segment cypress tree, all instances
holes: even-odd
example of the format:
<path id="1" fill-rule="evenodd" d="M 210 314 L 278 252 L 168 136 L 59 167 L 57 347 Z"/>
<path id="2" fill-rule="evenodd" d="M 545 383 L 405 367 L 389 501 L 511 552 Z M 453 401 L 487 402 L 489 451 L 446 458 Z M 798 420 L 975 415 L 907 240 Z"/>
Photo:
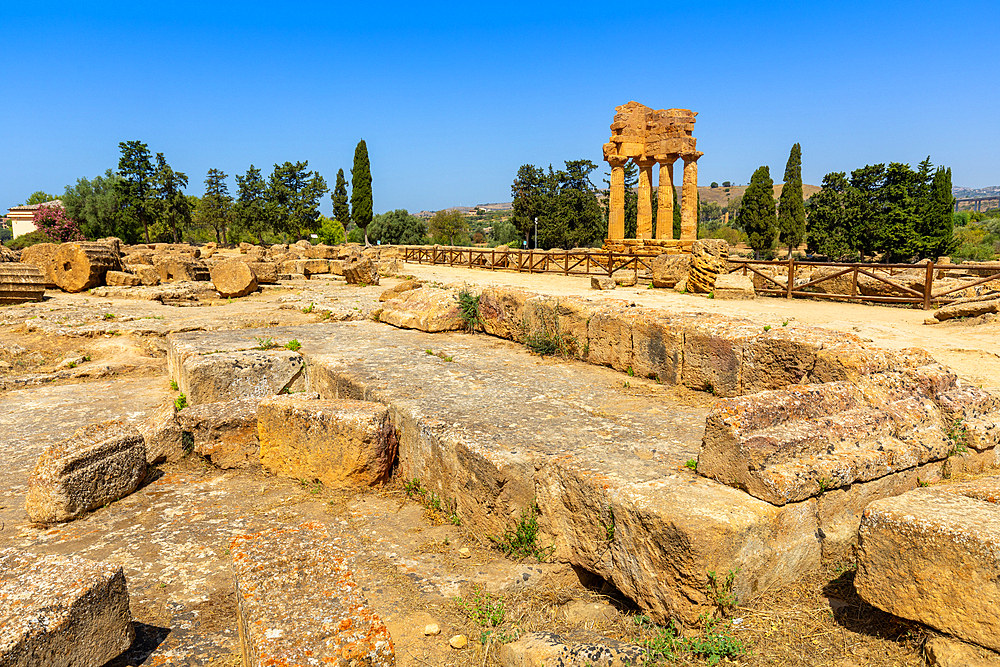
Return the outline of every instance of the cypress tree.
<path id="1" fill-rule="evenodd" d="M 801 151 L 800 144 L 796 143 L 792 148 L 786 166 L 784 176 L 784 184 L 779 201 L 778 228 L 780 232 L 780 242 L 788 247 L 789 258 L 791 257 L 792 249 L 802 243 L 805 237 L 805 210 L 803 196 L 801 172 Z"/>
<path id="2" fill-rule="evenodd" d="M 758 259 L 763 252 L 771 250 L 778 232 L 775 202 L 773 194 L 773 183 L 767 166 L 761 166 L 755 171 L 743 196 L 738 216 L 739 225 L 747 233 L 749 246 L 755 251 L 755 255 Z"/>
<path id="3" fill-rule="evenodd" d="M 343 169 L 339 169 L 337 174 L 335 187 L 331 197 L 333 205 L 334 219 L 340 223 L 346 229 L 350 221 L 350 211 L 348 202 L 347 187 Z"/>
<path id="4" fill-rule="evenodd" d="M 933 258 L 950 253 L 954 248 L 956 244 L 953 239 L 953 218 L 954 198 L 952 191 L 951 168 L 938 167 L 933 176 L 930 186 L 930 204 L 924 221 L 925 235 L 924 243 L 925 253 Z"/>
<path id="5" fill-rule="evenodd" d="M 372 185 L 369 158 L 365 141 L 361 139 L 357 145 L 355 153 L 353 167 L 351 171 L 353 185 L 351 195 L 351 218 L 356 225 L 365 231 L 365 245 L 369 245 L 367 234 L 367 227 L 373 219 Z"/>

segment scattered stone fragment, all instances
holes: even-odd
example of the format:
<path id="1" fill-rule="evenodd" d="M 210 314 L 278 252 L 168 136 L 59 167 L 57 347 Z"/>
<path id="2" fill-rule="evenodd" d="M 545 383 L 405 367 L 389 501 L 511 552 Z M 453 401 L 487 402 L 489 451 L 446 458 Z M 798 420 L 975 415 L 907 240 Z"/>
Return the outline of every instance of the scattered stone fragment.
<path id="1" fill-rule="evenodd" d="M 161 282 L 176 281 L 210 281 L 210 273 L 206 265 L 199 259 L 177 255 L 167 255 L 157 259 L 154 265 Z"/>
<path id="2" fill-rule="evenodd" d="M 547 667 L 552 664 L 562 667 L 631 667 L 645 663 L 646 652 L 643 647 L 607 639 L 597 643 L 568 643 L 558 635 L 546 632 L 532 632 L 524 635 L 516 641 L 502 646 L 497 654 L 501 667 Z"/>
<path id="3" fill-rule="evenodd" d="M 681 293 L 687 292 L 687 277 L 677 282 L 674 286 L 674 291 Z"/>
<path id="4" fill-rule="evenodd" d="M 0 550 L 0 665 L 7 667 L 74 667 L 103 665 L 128 649 L 134 638 L 126 580 L 121 566 L 95 562 L 72 556 L 36 555 L 13 548 Z"/>
<path id="5" fill-rule="evenodd" d="M 628 287 L 635 286 L 637 280 L 635 270 L 621 269 L 620 270 L 614 271 L 611 277 L 618 286 Z"/>
<path id="6" fill-rule="evenodd" d="M 713 292 L 715 299 L 743 300 L 754 299 L 756 295 L 753 280 L 750 276 L 737 273 L 730 273 L 717 275 Z"/>
<path id="7" fill-rule="evenodd" d="M 875 501 L 865 509 L 859 530 L 858 565 L 855 585 L 860 596 L 872 605 L 898 616 L 923 623 L 964 640 L 1000 651 L 1000 506 L 1000 477 L 989 477 L 964 483 L 920 488 L 896 497 Z"/>
<path id="8" fill-rule="evenodd" d="M 1000 312 L 1000 298 L 995 293 L 986 297 L 962 300 L 943 306 L 935 311 L 933 317 L 940 322 L 950 319 L 976 317 L 984 314 Z"/>
<path id="9" fill-rule="evenodd" d="M 137 426 L 145 441 L 147 463 L 152 464 L 160 462 L 174 462 L 181 459 L 187 452 L 182 430 L 178 420 L 176 407 L 172 401 L 161 406 L 143 423 Z"/>
<path id="10" fill-rule="evenodd" d="M 462 547 L 458 549 L 458 553 L 460 558 L 466 559 L 471 557 L 471 550 L 467 547 Z"/>
<path id="11" fill-rule="evenodd" d="M 382 404 L 349 400 L 314 400 L 296 395 L 283 395 L 264 399 L 258 407 L 258 421 L 261 465 L 273 473 L 300 479 L 319 480 L 325 485 L 333 487 L 374 485 L 387 480 L 398 450 L 396 436 L 386 407 Z"/>
<path id="12" fill-rule="evenodd" d="M 378 272 L 380 276 L 387 277 L 398 275 L 403 269 L 403 262 L 398 258 L 380 258 L 378 265 Z"/>
<path id="13" fill-rule="evenodd" d="M 46 282 L 41 270 L 36 265 L 11 262 L 0 262 L 0 305 L 8 305 L 42 300 Z"/>
<path id="14" fill-rule="evenodd" d="M 105 284 L 109 286 L 123 286 L 128 287 L 141 285 L 142 281 L 140 277 L 136 275 L 122 271 L 112 271 L 105 273 Z"/>
<path id="15" fill-rule="evenodd" d="M 468 638 L 464 635 L 460 634 L 454 636 L 450 638 L 449 643 L 452 648 L 459 650 L 466 648 L 468 644 Z"/>
<path id="16" fill-rule="evenodd" d="M 304 389 L 305 381 L 302 373 L 304 362 L 300 354 L 291 350 L 275 349 L 271 350 L 245 350 L 195 356 L 185 359 L 175 379 L 178 383 L 181 392 L 185 393 L 189 405 L 226 401 L 243 398 L 272 396 L 284 390 L 293 391 Z"/>
<path id="17" fill-rule="evenodd" d="M 651 263 L 652 275 L 652 283 L 654 288 L 672 288 L 680 282 L 685 281 L 690 267 L 691 255 L 687 253 L 679 253 L 677 254 L 662 254 L 654 258 Z"/>
<path id="18" fill-rule="evenodd" d="M 400 328 L 415 329 L 431 333 L 460 330 L 466 327 L 461 317 L 457 298 L 458 290 L 422 288 L 405 291 L 387 301 L 379 317 L 380 321 Z"/>
<path id="19" fill-rule="evenodd" d="M 29 479 L 29 486 L 26 498 L 26 510 L 32 521 L 44 523 L 68 521 L 132 493 L 140 484 L 146 472 L 146 452 L 142 435 L 133 427 L 120 420 L 112 420 L 80 429 L 71 437 L 49 447 L 42 455 Z"/>
<path id="20" fill-rule="evenodd" d="M 614 279 L 610 277 L 592 276 L 591 279 L 591 289 L 602 290 L 612 290 L 616 288 L 617 284 Z"/>
<path id="21" fill-rule="evenodd" d="M 589 624 L 609 622 L 617 617 L 618 613 L 614 606 L 607 602 L 588 602 L 581 600 L 572 600 L 564 605 L 561 609 L 563 615 L 568 622 L 575 624 Z"/>
<path id="22" fill-rule="evenodd" d="M 379 297 L 379 302 L 384 302 L 395 298 L 404 292 L 422 287 L 422 283 L 416 280 L 404 280 L 398 284 L 382 292 Z"/>
<path id="23" fill-rule="evenodd" d="M 357 259 L 349 262 L 344 265 L 344 276 L 348 284 L 379 285 L 380 278 L 377 265 L 371 259 L 366 256 L 362 256 Z"/>
<path id="24" fill-rule="evenodd" d="M 231 259 L 217 264 L 213 266 L 210 273 L 213 284 L 222 298 L 238 298 L 256 291 L 258 287 L 256 276 L 248 264 L 238 259 Z"/>
<path id="25" fill-rule="evenodd" d="M 237 616 L 244 666 L 332 664 L 387 667 L 395 665 L 394 647 L 385 624 L 371 608 L 354 580 L 349 565 L 351 555 L 336 547 L 324 527 L 317 523 L 308 523 L 296 528 L 273 530 L 238 537 L 232 542 L 231 552 L 238 603 Z"/>
<path id="26" fill-rule="evenodd" d="M 424 636 L 435 636 L 440 634 L 441 630 L 440 626 L 436 623 L 432 623 L 425 626 L 424 631 Z"/>
<path id="27" fill-rule="evenodd" d="M 144 265 L 136 264 L 127 266 L 133 275 L 139 278 L 141 285 L 146 286 L 156 286 L 160 284 L 160 276 L 156 269 L 151 265 Z"/>
<path id="28" fill-rule="evenodd" d="M 1000 667 L 1000 657 L 995 654 L 968 644 L 943 637 L 931 637 L 924 646 L 924 652 L 929 667 Z M 981 654 L 989 654 L 985 656 Z"/>
<path id="29" fill-rule="evenodd" d="M 728 261 L 729 247 L 725 240 L 717 239 L 700 239 L 693 242 L 691 253 L 691 260 L 687 278 L 687 291 L 694 293 L 711 293 L 714 289 L 717 276 L 725 273 Z"/>

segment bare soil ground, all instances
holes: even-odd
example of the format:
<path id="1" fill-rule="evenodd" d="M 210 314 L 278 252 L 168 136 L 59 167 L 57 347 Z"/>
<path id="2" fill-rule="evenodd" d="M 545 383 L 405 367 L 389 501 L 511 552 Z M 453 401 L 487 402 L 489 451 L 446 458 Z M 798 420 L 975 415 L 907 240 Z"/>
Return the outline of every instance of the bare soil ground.
<path id="1" fill-rule="evenodd" d="M 136 420 L 170 395 L 164 364 L 164 333 L 205 328 L 240 328 L 317 322 L 332 315 L 364 317 L 377 306 L 377 294 L 396 281 L 361 289 L 326 280 L 288 286 L 229 303 L 217 300 L 192 308 L 51 293 L 45 303 L 0 309 L 0 506 L 0 547 L 17 546 L 45 553 L 68 552 L 125 563 L 139 639 L 131 651 L 109 665 L 238 665 L 239 661 L 227 550 L 230 539 L 241 532 L 317 520 L 353 543 L 363 556 L 355 576 L 393 634 L 399 665 L 497 665 L 498 646 L 524 632 L 546 630 L 580 642 L 604 637 L 664 647 L 664 630 L 651 625 L 614 590 L 563 565 L 510 560 L 444 515 L 417 502 L 401 480 L 374 492 L 344 493 L 255 473 L 217 470 L 196 457 L 165 467 L 137 493 L 68 525 L 48 527 L 29 524 L 23 511 L 24 484 L 34 460 L 45 446 L 115 406 Z M 720 604 L 721 619 L 709 637 L 743 647 L 719 664 L 895 667 L 924 665 L 920 647 L 932 631 L 877 611 L 858 598 L 853 587 L 853 562 L 830 563 L 800 580 L 732 606 Z M 733 302 L 640 287 L 595 293 L 587 279 L 406 265 L 406 273 L 439 283 L 508 284 L 547 294 L 626 301 L 671 310 L 714 312 L 747 318 L 763 325 L 816 326 L 856 334 L 889 348 L 921 347 L 971 381 L 1000 392 L 1000 357 L 994 351 L 1000 324 L 923 324 L 925 311 L 820 301 L 769 299 Z M 571 600 L 611 601 L 614 613 L 571 622 L 565 615 Z M 704 665 L 710 654 L 680 650 L 665 664 Z M 451 650 L 447 639 L 459 633 L 469 636 L 468 649 Z M 440 624 L 441 635 L 424 636 L 427 623 Z M 124 326 L 129 318 L 147 328 L 139 331 Z"/>

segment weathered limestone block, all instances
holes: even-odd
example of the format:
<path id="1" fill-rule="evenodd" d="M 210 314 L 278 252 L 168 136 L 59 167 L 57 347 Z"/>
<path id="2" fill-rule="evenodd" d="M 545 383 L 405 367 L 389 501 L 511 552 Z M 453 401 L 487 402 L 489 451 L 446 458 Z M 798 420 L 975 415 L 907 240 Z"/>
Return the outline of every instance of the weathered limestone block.
<path id="1" fill-rule="evenodd" d="M 928 667 L 1000 667 L 1000 657 L 981 648 L 943 637 L 933 637 L 928 639 L 924 647 L 924 653 L 927 660 Z"/>
<path id="2" fill-rule="evenodd" d="M 630 667 L 643 663 L 647 652 L 643 647 L 633 644 L 627 644 L 609 639 L 604 640 L 599 643 L 580 643 L 570 642 L 555 634 L 547 632 L 533 632 L 521 636 L 518 640 L 501 646 L 498 652 L 498 659 L 501 667 L 545 667 L 549 665 L 558 665 L 562 667 Z"/>
<path id="3" fill-rule="evenodd" d="M 122 271 L 108 271 L 105 276 L 105 284 L 109 286 L 121 286 L 130 287 L 142 285 L 142 279 L 136 275 Z"/>
<path id="4" fill-rule="evenodd" d="M 756 294 L 753 279 L 749 276 L 745 276 L 738 273 L 729 273 L 717 275 L 713 292 L 715 299 L 745 300 L 750 299 L 754 299 Z"/>
<path id="5" fill-rule="evenodd" d="M 687 278 L 687 291 L 695 293 L 708 293 L 713 291 L 717 276 L 726 272 L 728 262 L 729 248 L 728 244 L 725 240 L 717 239 L 698 239 L 692 243 L 691 260 Z"/>
<path id="6" fill-rule="evenodd" d="M 344 264 L 344 276 L 348 284 L 355 284 L 378 285 L 380 278 L 377 264 L 365 255 L 355 260 Z"/>
<path id="7" fill-rule="evenodd" d="M 406 280 L 382 292 L 379 297 L 379 301 L 382 302 L 388 301 L 395 298 L 405 292 L 422 287 L 422 282 L 415 280 Z"/>
<path id="8" fill-rule="evenodd" d="M 400 328 L 415 329 L 432 333 L 436 332 L 461 330 L 465 328 L 465 324 L 460 315 L 457 298 L 458 290 L 425 288 L 406 291 L 387 301 L 379 317 L 380 321 Z"/>
<path id="9" fill-rule="evenodd" d="M 256 278 L 257 283 L 262 284 L 277 284 L 278 280 L 278 264 L 268 261 L 266 262 L 248 262 L 247 264 L 253 272 Z"/>
<path id="10" fill-rule="evenodd" d="M 13 250 L 1 244 L 0 245 L 0 263 L 16 262 L 20 262 L 20 251 Z"/>
<path id="11" fill-rule="evenodd" d="M 142 424 L 137 428 L 142 435 L 145 443 L 147 463 L 151 464 L 159 462 L 174 462 L 181 459 L 186 454 L 184 438 L 180 423 L 177 418 L 177 411 L 174 403 L 170 401 L 159 408 Z"/>
<path id="12" fill-rule="evenodd" d="M 7 667 L 72 667 L 104 665 L 128 649 L 134 638 L 126 581 L 121 565 L 95 562 L 72 556 L 38 555 L 11 548 L 0 550 L 0 665 Z"/>
<path id="13" fill-rule="evenodd" d="M 261 398 L 253 397 L 224 402 L 206 403 L 187 407 L 176 414 L 182 433 L 190 434 L 194 452 L 206 457 L 217 467 L 228 469 L 253 468 L 260 465 L 257 419 L 257 408 Z"/>
<path id="14" fill-rule="evenodd" d="M 307 276 L 322 274 L 328 274 L 330 271 L 330 267 L 329 260 L 319 259 L 307 259 L 302 261 L 302 273 Z"/>
<path id="15" fill-rule="evenodd" d="M 534 294 L 514 288 L 504 287 L 489 287 L 484 289 L 480 296 L 479 309 L 479 315 L 484 331 L 489 334 L 517 342 L 523 342 L 525 337 L 524 321 L 525 317 L 525 304 Z"/>
<path id="16" fill-rule="evenodd" d="M 143 286 L 155 286 L 160 284 L 160 277 L 155 267 L 148 265 L 137 264 L 135 265 L 129 265 L 126 267 L 131 273 L 139 278 L 140 282 Z"/>
<path id="17" fill-rule="evenodd" d="M 306 665 L 319 664 L 391 667 L 396 664 L 393 644 L 387 628 L 377 614 L 371 609 L 353 578 L 350 568 L 350 555 L 335 546 L 322 524 L 308 523 L 295 528 L 268 531 L 238 537 L 232 542 L 231 551 L 238 605 L 237 618 L 244 667 L 262 667 L 269 665 Z"/>
<path id="18" fill-rule="evenodd" d="M 184 360 L 175 379 L 178 383 L 180 391 L 186 394 L 188 405 L 198 405 L 203 403 L 224 402 L 240 398 L 258 398 L 275 395 L 284 390 L 293 391 L 304 389 L 305 383 L 303 358 L 299 353 L 288 350 L 278 349 L 274 350 L 248 350 L 191 356 Z"/>
<path id="19" fill-rule="evenodd" d="M 151 251 L 146 250 L 130 249 L 123 257 L 122 262 L 127 265 L 153 265 L 155 253 Z"/>
<path id="20" fill-rule="evenodd" d="M 613 277 L 597 276 L 591 276 L 591 289 L 600 290 L 614 290 L 617 286 L 617 284 Z"/>
<path id="21" fill-rule="evenodd" d="M 607 366 L 623 372 L 631 367 L 633 358 L 632 331 L 633 321 L 638 317 L 637 310 L 625 306 L 620 302 L 601 305 L 590 318 L 588 324 L 588 353 L 587 358 L 590 363 Z"/>
<path id="22" fill-rule="evenodd" d="M 78 430 L 73 436 L 49 447 L 41 456 L 29 479 L 29 486 L 26 498 L 26 510 L 32 521 L 44 523 L 68 521 L 132 493 L 141 483 L 146 471 L 146 452 L 142 435 L 133 427 L 119 420 L 92 425 Z"/>
<path id="23" fill-rule="evenodd" d="M 745 321 L 711 314 L 683 314 L 672 318 L 678 329 L 684 333 L 684 346 L 681 382 L 691 389 L 707 391 L 719 396 L 739 396 L 742 392 L 741 378 L 744 349 L 761 330 L 758 326 Z"/>
<path id="24" fill-rule="evenodd" d="M 654 379 L 669 384 L 681 384 L 684 349 L 684 332 L 679 329 L 671 317 L 661 312 L 653 311 L 644 311 L 637 314 L 631 323 L 632 358 L 631 365 L 635 375 Z"/>
<path id="25" fill-rule="evenodd" d="M 771 389 L 779 389 L 791 385 L 810 382 L 816 370 L 818 356 L 826 346 L 835 345 L 843 351 L 847 347 L 841 335 L 818 329 L 781 326 L 774 326 L 765 331 L 760 327 L 741 343 L 742 352 L 739 362 L 740 394 L 748 394 Z M 841 378 L 833 376 L 830 380 Z"/>
<path id="26" fill-rule="evenodd" d="M 315 400 L 294 395 L 281 395 L 262 400 L 258 408 L 258 423 L 260 447 L 260 462 L 264 468 L 274 473 L 299 479 L 318 480 L 331 487 L 368 486 L 388 480 L 397 451 L 396 436 L 386 406 L 376 403 L 348 400 Z"/>
<path id="27" fill-rule="evenodd" d="M 305 275 L 306 263 L 309 260 L 299 259 L 287 259 L 281 265 L 281 273 L 288 274 L 294 274 Z"/>
<path id="28" fill-rule="evenodd" d="M 865 510 L 859 531 L 858 569 L 854 584 L 860 596 L 869 603 L 892 614 L 920 622 L 970 642 L 1000 651 L 1000 509 L 997 504 L 1000 494 L 1000 477 L 991 477 L 965 483 L 921 488 L 890 499 L 877 500 Z"/>
<path id="29" fill-rule="evenodd" d="M 986 298 L 965 301 L 961 301 L 945 305 L 934 312 L 934 318 L 940 321 L 957 318 L 977 317 L 984 314 L 1000 312 L 1000 298 L 996 295 L 990 295 Z"/>
<path id="30" fill-rule="evenodd" d="M 45 284 L 47 288 L 56 288 L 54 272 L 54 257 L 60 248 L 60 244 L 50 243 L 40 243 L 24 248 L 21 252 L 20 259 L 20 263 L 34 265 L 40 269 L 45 279 Z"/>
<path id="31" fill-rule="evenodd" d="M 11 262 L 1 262 L 0 267 L 0 305 L 6 305 L 22 303 L 32 301 L 41 301 L 44 295 L 45 285 L 45 278 L 41 270 L 36 265 Z"/>
<path id="32" fill-rule="evenodd" d="M 121 258 L 113 245 L 102 243 L 81 243 L 62 243 L 52 258 L 52 270 L 55 284 L 64 291 L 74 293 L 83 291 L 103 284 L 107 271 L 121 269 Z"/>
<path id="33" fill-rule="evenodd" d="M 317 245 L 306 248 L 306 257 L 309 259 L 337 259 L 339 252 L 339 246 Z"/>
<path id="34" fill-rule="evenodd" d="M 611 277 L 615 284 L 619 286 L 628 287 L 635 286 L 637 281 L 636 272 L 633 270 L 622 269 L 620 270 L 614 271 Z"/>
<path id="35" fill-rule="evenodd" d="M 852 291 L 853 275 L 852 271 L 843 272 L 843 268 L 833 267 L 820 267 L 813 270 L 809 280 L 818 280 L 826 278 L 826 280 L 805 288 L 805 291 L 827 294 L 835 294 L 850 295 Z M 783 282 L 787 283 L 787 276 Z"/>
<path id="36" fill-rule="evenodd" d="M 204 262 L 194 258 L 177 255 L 161 255 L 156 260 L 154 266 L 162 282 L 173 281 L 210 281 L 210 273 Z"/>
<path id="37" fill-rule="evenodd" d="M 915 296 L 884 281 L 859 272 L 858 279 L 858 293 L 867 296 Z M 870 271 L 875 275 L 898 285 L 923 293 L 925 281 L 924 272 L 909 272 L 893 275 L 883 271 Z"/>
<path id="38" fill-rule="evenodd" d="M 404 264 L 399 258 L 380 258 L 378 265 L 378 272 L 380 276 L 386 277 L 398 275 L 403 269 Z"/>
<path id="39" fill-rule="evenodd" d="M 344 265 L 346 263 L 342 260 L 336 259 L 330 259 L 329 262 L 329 271 L 331 274 L 343 277 L 344 275 Z"/>
<path id="40" fill-rule="evenodd" d="M 523 310 L 523 325 L 526 336 L 544 337 L 557 343 L 559 353 L 583 359 L 588 348 L 589 334 L 589 323 L 598 307 L 580 299 L 568 298 L 557 298 L 545 296 L 534 296 L 526 301 Z"/>
<path id="41" fill-rule="evenodd" d="M 232 259 L 215 265 L 210 273 L 213 284 L 222 298 L 238 298 L 256 291 L 258 287 L 256 275 L 247 263 L 236 259 Z"/>
<path id="42" fill-rule="evenodd" d="M 691 254 L 684 253 L 675 255 L 662 254 L 653 259 L 651 263 L 652 273 L 652 283 L 654 288 L 673 288 L 677 283 L 686 279 L 691 264 Z"/>

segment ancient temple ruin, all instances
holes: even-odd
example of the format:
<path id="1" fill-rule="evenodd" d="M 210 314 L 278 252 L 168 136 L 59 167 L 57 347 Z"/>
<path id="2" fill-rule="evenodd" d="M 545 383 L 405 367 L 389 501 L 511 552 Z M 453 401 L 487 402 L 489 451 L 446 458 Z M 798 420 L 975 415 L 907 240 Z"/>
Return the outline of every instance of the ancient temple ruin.
<path id="1" fill-rule="evenodd" d="M 633 100 L 624 105 L 617 106 L 609 142 L 603 145 L 604 158 L 611 167 L 609 224 L 606 247 L 623 246 L 686 250 L 697 237 L 697 160 L 704 154 L 696 150 L 696 139 L 692 136 L 696 113 L 685 109 L 652 109 Z M 625 193 L 624 182 L 625 166 L 630 159 L 639 168 L 636 240 L 630 244 L 625 238 Z M 684 164 L 681 204 L 681 239 L 673 240 L 674 163 L 681 158 Z M 652 166 L 659 164 L 657 220 L 666 222 L 657 225 L 654 239 L 651 195 L 652 187 Z"/>

